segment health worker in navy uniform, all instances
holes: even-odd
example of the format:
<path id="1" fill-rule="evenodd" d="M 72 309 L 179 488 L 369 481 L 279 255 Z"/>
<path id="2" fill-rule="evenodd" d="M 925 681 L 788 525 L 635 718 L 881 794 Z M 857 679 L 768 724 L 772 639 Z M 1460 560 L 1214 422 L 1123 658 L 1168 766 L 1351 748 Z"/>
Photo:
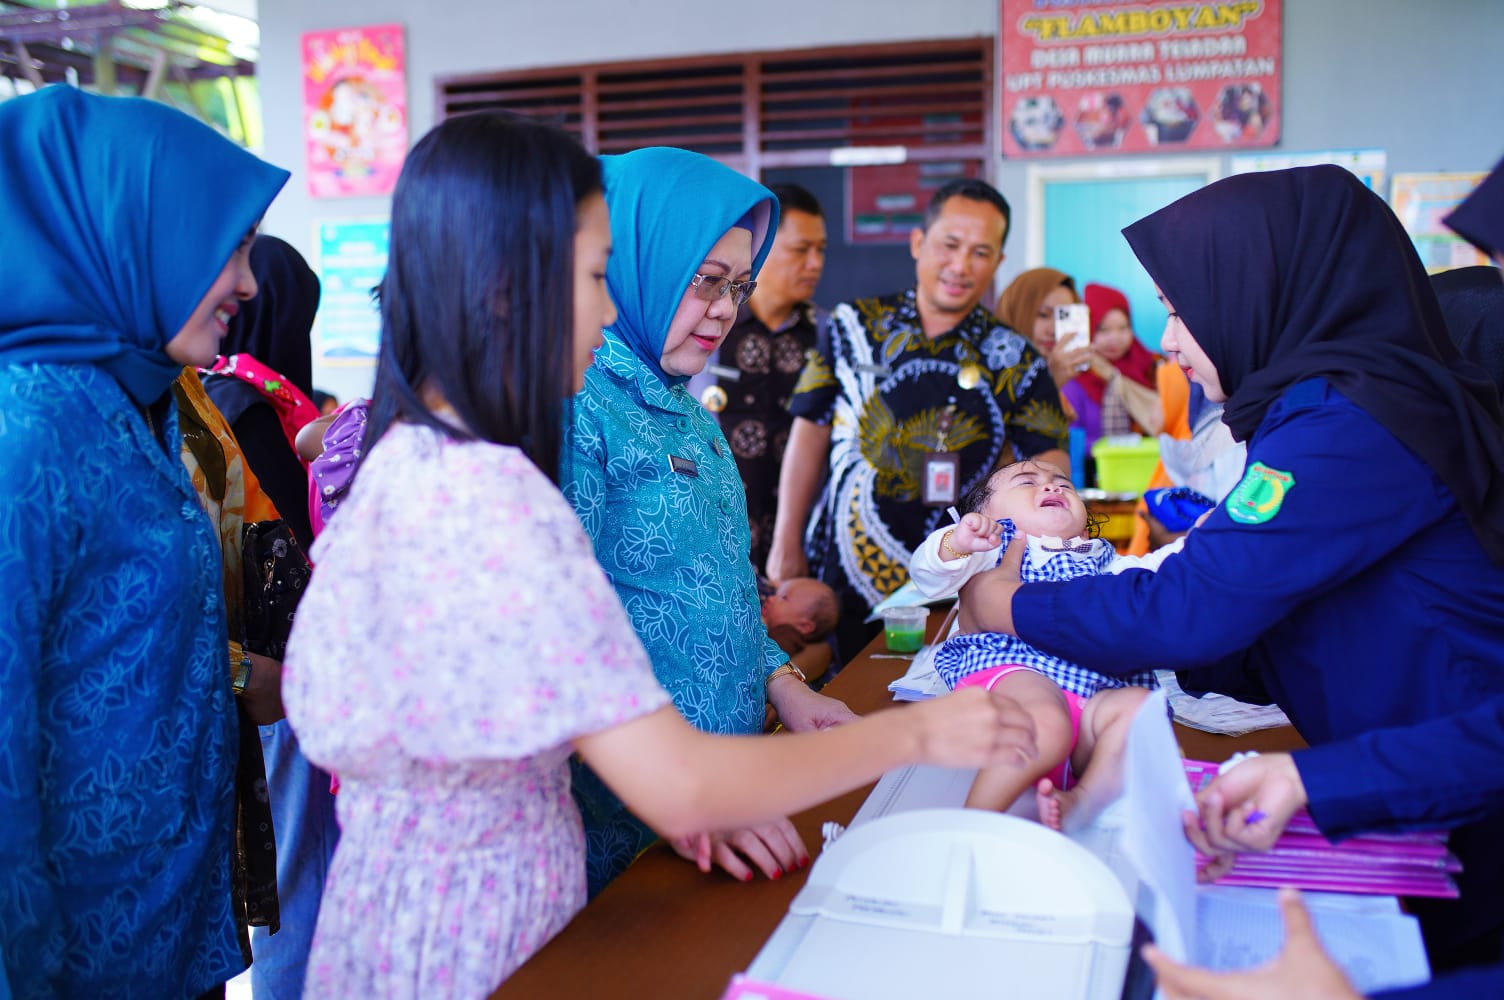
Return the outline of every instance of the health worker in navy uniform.
<path id="1" fill-rule="evenodd" d="M 1226 401 L 1224 421 L 1249 450 L 1243 480 L 1158 572 L 1021 586 L 1009 565 L 974 581 L 962 602 L 963 629 L 1010 631 L 1039 648 L 1112 676 L 1154 667 L 1180 669 L 1189 684 L 1279 703 L 1311 747 L 1292 755 L 1307 807 L 1324 834 L 1335 839 L 1360 831 L 1434 828 L 1443 815 L 1459 823 L 1449 842 L 1464 864 L 1458 901 L 1416 901 L 1435 969 L 1497 957 L 1504 914 L 1504 801 L 1466 775 L 1475 729 L 1504 695 L 1504 435 L 1498 392 L 1487 375 L 1457 352 L 1410 239 L 1385 203 L 1343 168 L 1324 166 L 1237 176 L 1210 185 L 1123 230 L 1171 311 L 1161 349 L 1214 401 Z M 1210 824 L 1236 834 L 1264 823 L 1281 827 L 1293 809 L 1285 800 L 1231 802 Z M 1385 744 L 1383 733 L 1405 727 L 1413 738 Z"/>

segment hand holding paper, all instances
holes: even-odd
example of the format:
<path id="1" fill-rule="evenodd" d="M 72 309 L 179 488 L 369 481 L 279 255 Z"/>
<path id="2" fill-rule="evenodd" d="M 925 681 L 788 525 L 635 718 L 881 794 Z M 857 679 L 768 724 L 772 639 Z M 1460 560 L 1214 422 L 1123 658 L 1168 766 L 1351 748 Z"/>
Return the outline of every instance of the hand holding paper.
<path id="1" fill-rule="evenodd" d="M 1205 855 L 1225 855 L 1245 851 L 1267 851 L 1272 849 L 1294 814 L 1306 805 L 1307 795 L 1293 759 L 1287 752 L 1248 757 L 1233 768 L 1225 769 L 1196 795 L 1199 815 L 1188 812 L 1184 818 L 1187 838 Z"/>
<path id="2" fill-rule="evenodd" d="M 1278 956 L 1263 966 L 1243 972 L 1220 973 L 1178 964 L 1151 945 L 1144 947 L 1144 958 L 1154 970 L 1163 995 L 1171 1000 L 1337 1000 L 1361 1000 L 1359 994 L 1321 946 L 1308 913 L 1295 890 L 1281 889 L 1279 899 L 1286 927 L 1285 946 Z"/>

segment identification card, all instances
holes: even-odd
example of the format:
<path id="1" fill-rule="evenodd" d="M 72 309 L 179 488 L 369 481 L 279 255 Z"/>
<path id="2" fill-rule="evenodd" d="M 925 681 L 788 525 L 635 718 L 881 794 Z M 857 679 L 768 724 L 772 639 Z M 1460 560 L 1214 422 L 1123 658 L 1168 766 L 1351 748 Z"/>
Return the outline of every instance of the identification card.
<path id="1" fill-rule="evenodd" d="M 694 478 L 698 478 L 698 473 L 697 464 L 692 460 L 671 455 L 670 454 L 669 461 L 672 472 Z"/>
<path id="2" fill-rule="evenodd" d="M 955 452 L 932 452 L 925 455 L 922 500 L 925 505 L 943 507 L 955 504 L 958 500 L 959 476 L 959 454 Z"/>

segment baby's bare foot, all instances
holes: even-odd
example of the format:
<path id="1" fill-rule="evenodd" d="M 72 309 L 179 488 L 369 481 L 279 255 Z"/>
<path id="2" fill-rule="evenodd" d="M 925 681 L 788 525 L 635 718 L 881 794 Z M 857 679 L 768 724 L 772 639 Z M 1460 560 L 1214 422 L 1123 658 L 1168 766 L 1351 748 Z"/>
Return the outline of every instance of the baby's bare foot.
<path id="1" fill-rule="evenodd" d="M 1041 823 L 1051 829 L 1062 832 L 1066 820 L 1077 804 L 1077 794 L 1072 790 L 1058 789 L 1049 778 L 1041 778 L 1036 787 L 1036 803 Z"/>
<path id="2" fill-rule="evenodd" d="M 1036 787 L 1036 803 L 1041 823 L 1051 829 L 1058 831 L 1062 830 L 1062 809 L 1057 790 L 1049 778 L 1041 778 Z"/>

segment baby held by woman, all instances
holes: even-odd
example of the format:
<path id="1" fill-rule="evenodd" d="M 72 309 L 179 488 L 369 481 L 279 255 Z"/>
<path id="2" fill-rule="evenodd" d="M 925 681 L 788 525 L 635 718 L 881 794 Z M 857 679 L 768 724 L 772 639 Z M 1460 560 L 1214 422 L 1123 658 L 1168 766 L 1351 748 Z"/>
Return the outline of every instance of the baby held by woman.
<path id="1" fill-rule="evenodd" d="M 1019 637 L 991 632 L 953 635 L 936 653 L 935 668 L 950 689 L 977 685 L 1014 697 L 1035 722 L 1039 755 L 1026 765 L 987 767 L 978 773 L 967 800 L 968 807 L 1003 810 L 1034 785 L 1041 822 L 1061 830 L 1068 815 L 1090 802 L 1093 812 L 1117 795 L 1117 764 L 1133 714 L 1156 681 L 1151 671 L 1113 679 L 1037 650 Z M 1008 544 L 1021 534 L 1027 542 L 1020 575 L 1026 581 L 1058 581 L 1134 568 L 1154 569 L 1183 543 L 1178 542 L 1143 557 L 1120 557 L 1106 540 L 1087 538 L 1088 512 L 1066 473 L 1046 462 L 1022 461 L 1003 467 L 963 500 L 964 515 L 957 525 L 933 532 L 913 555 L 909 571 L 917 588 L 931 598 L 954 593 L 975 574 L 995 568 Z"/>

